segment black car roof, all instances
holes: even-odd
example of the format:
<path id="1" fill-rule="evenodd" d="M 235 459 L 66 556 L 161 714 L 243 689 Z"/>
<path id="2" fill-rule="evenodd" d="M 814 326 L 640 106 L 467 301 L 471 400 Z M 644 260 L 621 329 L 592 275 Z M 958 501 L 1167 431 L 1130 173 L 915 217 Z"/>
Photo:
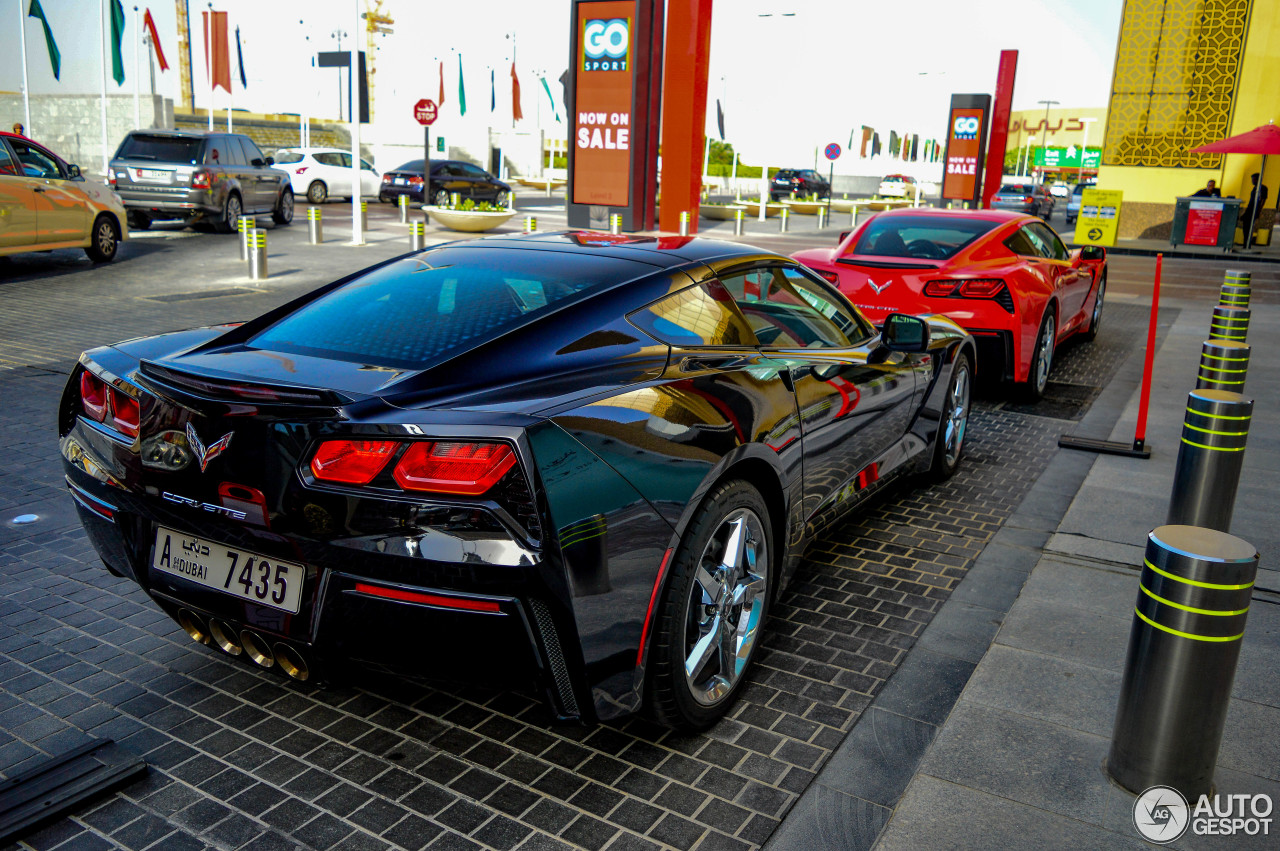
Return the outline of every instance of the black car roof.
<path id="1" fill-rule="evenodd" d="M 542 232 L 527 234 L 495 235 L 472 241 L 473 245 L 623 257 L 663 268 L 680 266 L 688 263 L 757 258 L 765 255 L 779 259 L 789 259 L 749 245 L 707 238 L 635 235 L 616 235 L 604 232 L 579 230 L 558 232 Z"/>

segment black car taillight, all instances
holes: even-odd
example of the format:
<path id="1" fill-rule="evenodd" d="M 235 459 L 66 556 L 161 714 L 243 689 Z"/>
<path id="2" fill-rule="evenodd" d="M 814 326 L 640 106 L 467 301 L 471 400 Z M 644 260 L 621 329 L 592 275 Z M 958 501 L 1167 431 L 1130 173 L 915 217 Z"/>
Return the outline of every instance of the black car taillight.
<path id="1" fill-rule="evenodd" d="M 140 428 L 140 408 L 138 400 L 119 390 L 112 388 L 110 392 L 111 406 L 111 424 L 118 432 L 135 439 L 139 434 Z"/>
<path id="2" fill-rule="evenodd" d="M 421 186 L 423 183 L 423 178 L 420 176 L 411 176 L 409 179 L 409 185 L 414 186 Z"/>
<path id="3" fill-rule="evenodd" d="M 98 422 L 102 422 L 106 416 L 108 408 L 108 389 L 105 383 L 90 371 L 86 370 L 81 373 L 80 382 L 81 407 L 86 416 Z"/>
<path id="4" fill-rule="evenodd" d="M 320 444 L 310 463 L 310 470 L 317 480 L 344 484 L 365 485 L 372 481 L 383 469 L 398 447 L 398 443 L 394 441 L 366 440 L 327 440 Z"/>
<path id="5" fill-rule="evenodd" d="M 401 490 L 475 496 L 486 494 L 517 464 L 515 455 L 507 444 L 490 442 L 432 441 L 407 442 L 380 440 L 332 439 L 323 441 L 316 450 L 309 465 L 310 472 L 318 481 L 361 486 L 370 484 L 380 475 L 401 447 L 405 448 L 394 468 L 392 477 Z"/>
<path id="6" fill-rule="evenodd" d="M 140 430 L 140 404 L 138 400 L 123 390 L 110 386 L 99 376 L 86 369 L 81 372 L 79 380 L 80 408 L 87 418 L 105 425 L 128 438 L 138 438 Z"/>

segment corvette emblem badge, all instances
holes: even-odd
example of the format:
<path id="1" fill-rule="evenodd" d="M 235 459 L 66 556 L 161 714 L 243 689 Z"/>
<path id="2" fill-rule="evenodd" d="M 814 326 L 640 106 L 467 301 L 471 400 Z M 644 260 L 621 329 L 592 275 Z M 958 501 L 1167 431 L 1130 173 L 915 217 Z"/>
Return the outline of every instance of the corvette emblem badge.
<path id="1" fill-rule="evenodd" d="M 878 296 L 892 281 L 891 280 L 879 285 L 868 277 L 867 281 L 868 285 L 875 291 Z"/>
<path id="2" fill-rule="evenodd" d="M 233 436 L 233 432 L 227 433 L 206 448 L 199 438 L 191 423 L 186 424 L 186 434 L 189 446 L 195 454 L 200 464 L 200 471 L 204 472 L 209 462 L 222 453 L 229 445 Z"/>

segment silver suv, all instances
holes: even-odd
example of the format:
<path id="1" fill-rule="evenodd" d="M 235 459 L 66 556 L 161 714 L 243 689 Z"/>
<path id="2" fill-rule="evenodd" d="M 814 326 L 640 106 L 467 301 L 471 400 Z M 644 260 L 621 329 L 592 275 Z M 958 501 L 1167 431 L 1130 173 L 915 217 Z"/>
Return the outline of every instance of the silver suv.
<path id="1" fill-rule="evenodd" d="M 241 134 L 154 130 L 130 132 L 116 151 L 109 168 L 109 180 L 126 206 L 130 228 L 146 229 L 154 219 L 179 219 L 191 224 L 206 222 L 225 233 L 234 230 L 240 214 L 270 213 L 276 224 L 289 224 L 293 218 L 294 200 L 288 173 L 271 167 L 274 160 L 265 156 L 250 138 Z"/>

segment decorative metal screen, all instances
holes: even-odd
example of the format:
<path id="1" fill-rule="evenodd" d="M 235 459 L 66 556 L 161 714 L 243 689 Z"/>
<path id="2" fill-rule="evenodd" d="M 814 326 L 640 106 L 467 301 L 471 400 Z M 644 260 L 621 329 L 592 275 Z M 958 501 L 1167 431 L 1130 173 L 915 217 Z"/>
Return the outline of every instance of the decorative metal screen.
<path id="1" fill-rule="evenodd" d="M 1119 38 L 1103 158 L 1103 165 L 1212 168 L 1219 166 L 1221 154 L 1192 154 L 1190 149 L 1228 136 L 1253 0 L 1126 0 Z"/>

